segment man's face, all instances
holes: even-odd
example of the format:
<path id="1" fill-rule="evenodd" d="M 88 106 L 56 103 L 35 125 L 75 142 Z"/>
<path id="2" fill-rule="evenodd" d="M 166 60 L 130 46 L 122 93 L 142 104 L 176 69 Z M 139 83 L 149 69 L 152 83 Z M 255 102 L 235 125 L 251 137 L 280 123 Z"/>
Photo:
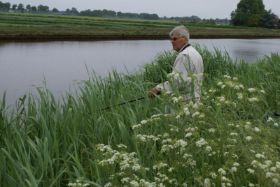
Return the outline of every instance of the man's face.
<path id="1" fill-rule="evenodd" d="M 180 34 L 176 33 L 173 33 L 170 39 L 171 39 L 171 42 L 174 50 L 178 52 L 186 43 L 187 45 L 187 39 L 184 37 L 178 35 Z"/>

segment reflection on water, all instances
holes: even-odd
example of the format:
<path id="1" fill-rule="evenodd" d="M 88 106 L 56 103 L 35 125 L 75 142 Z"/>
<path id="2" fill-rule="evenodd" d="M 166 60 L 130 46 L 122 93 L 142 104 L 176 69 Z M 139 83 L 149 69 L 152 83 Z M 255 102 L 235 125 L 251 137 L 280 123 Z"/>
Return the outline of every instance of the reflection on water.
<path id="1" fill-rule="evenodd" d="M 145 64 L 150 62 L 160 52 L 171 50 L 171 45 L 169 41 L 165 40 L 138 40 L 136 41 L 102 41 L 80 42 L 53 42 L 7 43 L 0 43 L 0 97 L 6 90 L 8 103 L 13 104 L 18 97 L 27 92 L 34 90 L 34 85 L 37 86 L 43 85 L 43 81 L 46 80 L 47 86 L 55 95 L 59 95 L 69 90 L 74 81 L 84 80 L 88 78 L 87 70 L 94 70 L 98 75 L 105 76 L 113 69 L 122 72 L 126 71 L 131 72 L 138 69 Z M 236 39 L 193 39 L 190 43 L 197 43 L 212 50 L 216 47 L 222 50 L 226 50 L 234 59 L 243 59 L 249 62 L 253 62 L 257 59 L 272 52 L 276 53 L 280 53 L 280 39 L 262 39 L 258 40 Z"/>

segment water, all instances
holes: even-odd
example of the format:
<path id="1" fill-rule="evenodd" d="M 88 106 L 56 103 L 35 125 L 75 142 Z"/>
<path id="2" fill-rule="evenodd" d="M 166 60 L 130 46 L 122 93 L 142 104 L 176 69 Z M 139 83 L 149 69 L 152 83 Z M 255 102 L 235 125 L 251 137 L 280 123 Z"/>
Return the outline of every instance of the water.
<path id="1" fill-rule="evenodd" d="M 46 42 L 12 43 L 0 43 L 0 97 L 6 90 L 7 94 L 7 102 L 13 106 L 17 98 L 28 92 L 34 92 L 35 87 L 42 86 L 45 80 L 49 89 L 57 96 L 62 94 L 69 90 L 75 85 L 77 81 L 88 79 L 87 69 L 91 71 L 94 70 L 98 75 L 105 76 L 113 69 L 122 72 L 132 72 L 139 69 L 143 65 L 152 61 L 158 53 L 171 50 L 171 43 L 167 40 L 139 40 L 135 41 L 101 41 L 79 42 Z M 193 39 L 190 43 L 197 43 L 210 49 L 211 51 L 215 47 L 226 51 L 235 59 L 243 59 L 249 62 L 254 62 L 255 60 L 271 53 L 280 53 L 280 39 Z"/>

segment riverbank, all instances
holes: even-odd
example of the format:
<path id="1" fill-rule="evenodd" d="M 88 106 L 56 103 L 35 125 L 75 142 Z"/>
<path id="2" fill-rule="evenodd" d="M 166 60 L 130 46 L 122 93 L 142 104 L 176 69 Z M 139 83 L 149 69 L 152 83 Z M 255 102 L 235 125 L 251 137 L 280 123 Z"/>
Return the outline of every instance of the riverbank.
<path id="1" fill-rule="evenodd" d="M 175 21 L 153 20 L 155 21 L 141 20 L 111 19 L 107 18 L 86 17 L 74 16 L 56 16 L 52 15 L 30 14 L 0 13 L 0 40 L 7 41 L 38 41 L 61 40 L 65 41 L 84 40 L 118 40 L 123 39 L 127 40 L 148 39 L 168 39 L 168 32 L 175 26 L 180 25 L 180 23 Z M 244 27 L 222 26 L 200 25 L 188 24 L 186 25 L 190 30 L 191 34 L 191 38 L 280 38 L 280 30 L 274 29 L 254 28 Z"/>
<path id="2" fill-rule="evenodd" d="M 163 94 L 157 98 L 151 100 L 147 96 L 147 90 L 152 86 L 167 79 L 166 72 L 170 72 L 170 67 L 175 57 L 174 53 L 166 53 L 160 56 L 137 73 L 131 74 L 124 74 L 112 73 L 105 79 L 101 79 L 93 75 L 79 86 L 78 95 L 68 93 L 62 101 L 56 101 L 51 92 L 43 88 L 38 88 L 38 97 L 27 95 L 20 98 L 14 113 L 9 113 L 4 102 L 0 100 L 0 166 L 0 186 L 115 186 L 225 186 L 279 186 L 280 176 L 280 168 L 279 151 L 280 144 L 279 131 L 279 119 L 270 112 L 279 109 L 280 56 L 276 55 L 267 56 L 255 64 L 249 64 L 243 63 L 235 64 L 228 54 L 217 51 L 211 52 L 205 49 L 198 49 L 203 56 L 205 68 L 202 99 L 200 105 L 182 102 L 182 97 L 176 91 L 174 95 Z M 173 114 L 165 114 L 163 109 L 167 105 L 173 108 Z M 140 97 L 144 99 L 119 106 L 115 105 Z M 107 110 L 100 110 L 109 106 L 114 106 Z"/>

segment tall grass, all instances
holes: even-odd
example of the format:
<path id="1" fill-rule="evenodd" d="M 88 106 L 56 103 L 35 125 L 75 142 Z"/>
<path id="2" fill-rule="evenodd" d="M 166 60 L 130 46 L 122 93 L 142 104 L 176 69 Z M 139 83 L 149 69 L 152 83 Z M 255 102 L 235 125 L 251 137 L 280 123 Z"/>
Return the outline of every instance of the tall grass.
<path id="1" fill-rule="evenodd" d="M 219 51 L 211 52 L 203 48 L 199 48 L 205 63 L 205 75 L 203 87 L 203 97 L 200 105 L 192 103 L 183 103 L 180 95 L 168 95 L 164 94 L 155 99 L 149 99 L 146 92 L 149 88 L 162 81 L 166 80 L 166 74 L 171 71 L 171 66 L 175 56 L 171 53 L 164 53 L 136 74 L 120 74 L 114 71 L 104 79 L 96 77 L 94 73 L 90 73 L 90 78 L 81 84 L 76 94 L 68 93 L 62 101 L 57 101 L 47 89 L 38 89 L 38 96 L 26 95 L 18 100 L 18 104 L 13 114 L 7 112 L 3 98 L 0 106 L 0 144 L 1 148 L 0 161 L 0 186 L 142 186 L 280 186 L 280 181 L 280 155 L 279 119 L 271 115 L 270 111 L 279 110 L 279 91 L 280 57 L 276 53 L 266 57 L 255 64 L 247 64 L 243 62 L 235 62 L 225 53 Z M 120 106 L 116 104 L 144 96 L 143 100 Z M 164 114 L 164 105 L 169 105 L 175 111 L 170 114 Z M 112 108 L 104 110 L 108 105 Z"/>

